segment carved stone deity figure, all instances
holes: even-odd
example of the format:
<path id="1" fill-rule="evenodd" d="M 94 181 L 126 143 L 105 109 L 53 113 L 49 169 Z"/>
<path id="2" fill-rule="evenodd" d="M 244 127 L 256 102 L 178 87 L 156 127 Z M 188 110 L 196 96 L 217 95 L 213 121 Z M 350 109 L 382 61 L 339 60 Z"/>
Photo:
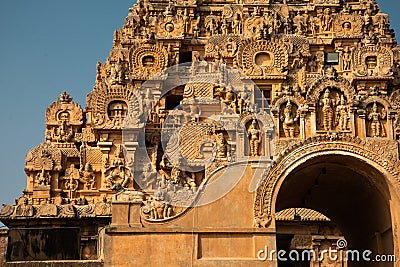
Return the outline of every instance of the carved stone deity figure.
<path id="1" fill-rule="evenodd" d="M 226 90 L 225 97 L 221 100 L 222 109 L 223 114 L 228 108 L 229 107 L 233 109 L 235 112 L 236 108 L 236 96 L 230 87 L 229 86 Z"/>
<path id="2" fill-rule="evenodd" d="M 152 170 L 152 166 L 151 163 L 147 163 L 149 164 L 144 165 L 143 170 L 143 183 L 144 189 L 152 189 L 156 186 L 157 182 L 157 173 Z"/>
<path id="3" fill-rule="evenodd" d="M 168 198 L 167 192 L 163 190 L 157 190 L 159 191 L 155 192 L 154 197 L 149 200 L 150 210 L 150 219 L 154 220 L 158 220 L 165 219 L 173 216 L 173 209 L 168 203 L 169 199 Z"/>
<path id="4" fill-rule="evenodd" d="M 221 24 L 221 33 L 223 34 L 227 34 L 225 35 L 229 34 L 228 29 L 228 27 L 227 20 L 223 20 Z"/>
<path id="5" fill-rule="evenodd" d="M 86 163 L 82 171 L 81 172 L 81 178 L 80 180 L 84 185 L 85 190 L 95 190 L 95 176 L 90 163 Z"/>
<path id="6" fill-rule="evenodd" d="M 44 166 L 41 171 L 37 176 L 37 180 L 38 186 L 45 186 L 49 185 L 50 181 L 50 176 L 48 172 L 46 172 Z"/>
<path id="7" fill-rule="evenodd" d="M 325 8 L 322 17 L 322 28 L 324 32 L 326 32 L 330 30 L 332 25 L 333 17 L 331 13 L 331 9 L 329 8 Z"/>
<path id="8" fill-rule="evenodd" d="M 306 29 L 306 23 L 305 19 L 300 13 L 300 11 L 299 10 L 297 14 L 293 19 L 293 21 L 296 28 L 296 34 L 301 35 L 303 34 Z"/>
<path id="9" fill-rule="evenodd" d="M 65 189 L 71 192 L 70 198 L 71 196 L 72 198 L 72 192 L 76 191 L 77 190 L 79 185 L 80 175 L 79 170 L 75 168 L 74 164 L 70 164 L 70 166 L 65 172 L 65 176 L 61 179 L 64 180 L 65 180 Z"/>
<path id="10" fill-rule="evenodd" d="M 342 95 L 340 100 L 340 104 L 337 106 L 336 111 L 336 115 L 338 126 L 340 131 L 344 131 L 349 129 L 348 124 L 350 118 L 349 109 L 349 108 L 346 101 L 344 97 L 344 95 Z"/>
<path id="11" fill-rule="evenodd" d="M 234 35 L 235 34 L 241 34 L 242 30 L 242 26 L 241 19 L 239 14 L 236 14 L 236 15 L 232 23 L 232 27 Z"/>
<path id="12" fill-rule="evenodd" d="M 226 158 L 227 156 L 227 144 L 225 139 L 222 133 L 220 133 L 217 135 L 216 144 L 216 157 L 219 158 Z"/>
<path id="13" fill-rule="evenodd" d="M 67 120 L 62 120 L 61 124 L 56 131 L 55 136 L 55 140 L 60 143 L 63 143 L 71 141 L 73 137 L 73 132 L 72 127 L 69 126 Z"/>
<path id="14" fill-rule="evenodd" d="M 250 143 L 250 156 L 259 156 L 259 146 L 260 142 L 261 132 L 258 128 L 258 126 L 256 120 L 253 120 L 251 125 L 248 130 L 248 134 Z"/>
<path id="15" fill-rule="evenodd" d="M 242 114 L 245 110 L 246 108 L 246 102 L 244 98 L 242 93 L 240 93 L 238 94 L 237 103 L 237 110 L 238 114 Z"/>
<path id="16" fill-rule="evenodd" d="M 297 120 L 297 118 L 293 113 L 293 107 L 290 101 L 288 101 L 283 111 L 283 116 L 281 116 L 281 120 L 283 121 L 283 128 L 285 136 L 285 137 L 290 138 L 294 138 L 295 136 L 295 124 Z"/>
<path id="17" fill-rule="evenodd" d="M 195 180 L 191 177 L 186 174 L 185 172 L 174 166 L 173 166 L 171 171 L 171 175 L 170 179 L 173 185 L 192 189 L 193 191 L 196 187 Z"/>
<path id="18" fill-rule="evenodd" d="M 371 126 L 371 136 L 374 137 L 382 137 L 384 136 L 384 132 L 382 124 L 382 120 L 386 118 L 386 112 L 384 108 L 379 112 L 377 103 L 375 101 L 372 108 L 372 110 L 368 116 L 368 120 L 372 121 L 371 122 L 370 128 Z"/>
<path id="19" fill-rule="evenodd" d="M 349 71 L 350 70 L 351 62 L 351 51 L 348 46 L 346 46 L 343 51 L 341 55 L 342 55 L 343 66 L 343 70 L 345 71 Z"/>
<path id="20" fill-rule="evenodd" d="M 128 169 L 126 168 L 124 163 L 122 159 L 118 155 L 113 161 L 111 166 L 104 171 L 106 172 L 104 172 L 106 176 L 107 187 L 110 188 L 116 183 L 121 183 L 122 187 L 127 187 L 130 181 L 130 177 L 131 175 Z"/>
<path id="21" fill-rule="evenodd" d="M 330 93 L 329 89 L 326 89 L 320 103 L 322 105 L 323 125 L 325 131 L 329 131 L 332 129 L 333 123 L 334 107 L 335 101 L 330 97 Z"/>

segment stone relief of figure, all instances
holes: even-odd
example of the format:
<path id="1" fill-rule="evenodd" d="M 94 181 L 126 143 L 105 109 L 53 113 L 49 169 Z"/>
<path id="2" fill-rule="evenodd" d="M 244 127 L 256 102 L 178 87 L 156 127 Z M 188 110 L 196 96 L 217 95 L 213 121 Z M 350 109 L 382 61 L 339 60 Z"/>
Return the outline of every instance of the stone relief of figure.
<path id="1" fill-rule="evenodd" d="M 195 179 L 187 174 L 186 173 L 175 166 L 173 166 L 171 171 L 171 175 L 170 180 L 174 186 L 179 186 L 190 189 L 194 191 L 196 188 Z"/>
<path id="2" fill-rule="evenodd" d="M 386 111 L 383 107 L 381 111 L 378 110 L 378 106 L 376 102 L 374 102 L 372 109 L 372 110 L 368 115 L 368 120 L 371 121 L 370 128 L 372 137 L 383 137 L 386 135 L 385 134 L 382 122 L 386 117 Z"/>
<path id="3" fill-rule="evenodd" d="M 331 9 L 329 8 L 325 8 L 322 16 L 322 20 L 323 24 L 322 23 L 322 28 L 324 32 L 330 31 L 332 25 L 333 17 L 331 13 Z"/>
<path id="4" fill-rule="evenodd" d="M 323 117 L 322 122 L 323 120 L 323 127 L 325 131 L 329 131 L 332 130 L 333 124 L 333 120 L 334 110 L 335 100 L 330 97 L 330 93 L 329 89 L 326 89 L 320 103 L 322 106 L 322 113 Z"/>
<path id="5" fill-rule="evenodd" d="M 65 176 L 60 179 L 65 181 L 65 189 L 69 191 L 70 192 L 70 196 L 68 197 L 72 198 L 72 193 L 76 191 L 78 189 L 79 185 L 80 175 L 79 170 L 75 168 L 74 164 L 70 164 L 70 166 L 65 172 Z"/>
<path id="6" fill-rule="evenodd" d="M 46 172 L 44 166 L 41 171 L 37 176 L 37 180 L 38 186 L 45 186 L 49 185 L 50 181 L 50 176 L 48 172 Z"/>
<path id="7" fill-rule="evenodd" d="M 336 116 L 339 130 L 341 131 L 345 131 L 349 129 L 348 122 L 349 124 L 350 115 L 349 108 L 346 101 L 344 97 L 344 95 L 341 95 L 340 103 L 339 104 L 336 108 Z"/>
<path id="8" fill-rule="evenodd" d="M 226 35 L 229 34 L 228 29 L 228 27 L 227 20 L 223 20 L 221 26 L 221 33 Z"/>
<path id="9" fill-rule="evenodd" d="M 58 128 L 56 128 L 54 135 L 54 140 L 57 142 L 62 143 L 69 142 L 73 139 L 74 135 L 72 127 L 69 124 L 69 115 L 67 112 L 63 112 L 60 116 L 61 124 Z"/>
<path id="10" fill-rule="evenodd" d="M 346 46 L 343 51 L 341 55 L 342 57 L 343 65 L 343 69 L 344 71 L 348 71 L 350 70 L 351 62 L 351 51 L 348 46 Z"/>
<path id="11" fill-rule="evenodd" d="M 115 157 L 112 162 L 111 166 L 107 168 L 104 172 L 107 188 L 110 188 L 117 183 L 120 183 L 122 187 L 126 188 L 131 180 L 131 176 L 132 176 L 129 170 L 125 165 L 124 161 L 121 155 L 122 152 L 120 147 L 119 146 L 115 152 Z"/>
<path id="12" fill-rule="evenodd" d="M 228 112 L 228 114 L 231 107 L 236 113 L 236 96 L 235 94 L 229 86 L 228 88 L 226 88 L 224 97 L 221 98 L 221 112 L 224 113 Z"/>
<path id="13" fill-rule="evenodd" d="M 247 133 L 248 133 L 250 144 L 250 156 L 259 156 L 259 148 L 261 137 L 261 132 L 258 128 L 258 124 L 257 124 L 256 120 L 253 120 L 251 125 L 249 128 Z"/>
<path id="14" fill-rule="evenodd" d="M 301 35 L 303 34 L 306 29 L 306 23 L 305 19 L 300 13 L 300 11 L 299 10 L 297 14 L 293 19 L 293 21 L 296 28 L 296 34 Z"/>
<path id="15" fill-rule="evenodd" d="M 283 110 L 283 116 L 282 114 L 281 119 L 283 122 L 283 127 L 284 133 L 286 138 L 294 138 L 295 136 L 295 129 L 296 123 L 298 119 L 295 113 L 294 112 L 293 107 L 290 101 L 288 101 L 284 109 Z"/>
<path id="16" fill-rule="evenodd" d="M 235 34 L 241 34 L 242 32 L 242 26 L 241 19 L 239 14 L 236 14 L 236 15 L 232 23 L 232 27 L 234 35 Z"/>
<path id="17" fill-rule="evenodd" d="M 95 184 L 95 175 L 92 169 L 92 167 L 90 163 L 86 163 L 83 169 L 82 171 L 81 169 L 81 177 L 80 181 L 84 184 L 84 189 L 87 190 L 94 190 L 96 189 Z"/>
<path id="18" fill-rule="evenodd" d="M 226 158 L 227 156 L 228 149 L 226 141 L 222 133 L 218 133 L 220 134 L 217 134 L 216 145 L 216 157 L 219 158 Z"/>
<path id="19" fill-rule="evenodd" d="M 153 189 L 156 187 L 157 183 L 157 173 L 152 170 L 152 166 L 151 163 L 149 163 L 143 166 L 143 180 L 142 180 L 144 188 L 142 189 Z"/>
<path id="20" fill-rule="evenodd" d="M 200 23 L 201 17 L 199 16 L 194 20 L 193 21 L 192 29 L 193 33 L 193 38 L 198 38 L 200 33 Z"/>
<path id="21" fill-rule="evenodd" d="M 246 102 L 243 96 L 243 93 L 239 93 L 237 99 L 237 112 L 238 114 L 242 114 L 246 109 Z"/>
<path id="22" fill-rule="evenodd" d="M 168 193 L 164 190 L 161 189 L 156 192 L 155 191 L 154 197 L 150 198 L 148 201 L 148 207 L 150 214 L 150 219 L 155 220 L 160 220 L 169 218 L 173 216 L 173 209 L 168 202 L 170 201 L 168 195 Z"/>

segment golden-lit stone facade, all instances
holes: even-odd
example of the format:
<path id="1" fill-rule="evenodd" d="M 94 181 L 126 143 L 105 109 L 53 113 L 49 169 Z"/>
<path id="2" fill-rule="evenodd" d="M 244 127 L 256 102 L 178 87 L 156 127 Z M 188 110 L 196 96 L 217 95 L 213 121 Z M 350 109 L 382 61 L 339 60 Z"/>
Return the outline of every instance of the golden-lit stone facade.
<path id="1" fill-rule="evenodd" d="M 30 151 L 26 158 L 27 187 L 15 205 L 3 205 L 0 218 L 11 229 L 37 229 L 76 227 L 79 231 L 79 253 L 72 260 L 94 261 L 95 266 L 281 266 L 277 259 L 259 260 L 259 249 L 309 249 L 318 254 L 325 248 L 338 248 L 337 241 L 346 238 L 350 248 L 368 248 L 376 252 L 397 255 L 400 261 L 400 242 L 398 237 L 400 197 L 400 164 L 398 151 L 400 131 L 400 49 L 389 25 L 389 19 L 374 0 L 233 0 L 229 1 L 209 0 L 140 0 L 129 11 L 124 26 L 115 32 L 112 50 L 106 62 L 97 64 L 96 84 L 87 97 L 85 110 L 65 92 L 46 110 L 45 142 Z M 7 261 L 35 259 L 19 255 L 14 235 L 10 234 Z M 319 263 L 311 262 L 287 266 L 357 266 L 352 263 L 324 260 Z"/>

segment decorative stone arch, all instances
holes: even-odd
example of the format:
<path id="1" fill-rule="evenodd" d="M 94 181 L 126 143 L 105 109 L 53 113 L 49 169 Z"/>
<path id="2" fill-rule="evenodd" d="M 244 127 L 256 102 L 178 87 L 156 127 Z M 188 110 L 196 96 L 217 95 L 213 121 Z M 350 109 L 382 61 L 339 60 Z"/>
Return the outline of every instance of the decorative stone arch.
<path id="1" fill-rule="evenodd" d="M 251 78 L 257 78 L 264 79 L 270 77 L 281 77 L 284 69 L 288 64 L 288 56 L 285 52 L 285 47 L 283 43 L 278 41 L 257 41 L 247 40 L 242 43 L 239 48 L 238 55 L 238 60 L 239 64 L 242 68 L 245 74 Z"/>
<path id="2" fill-rule="evenodd" d="M 390 102 L 386 99 L 376 96 L 370 96 L 363 102 L 365 106 L 365 107 L 369 105 L 374 102 L 376 102 L 382 104 L 385 108 L 387 110 L 391 109 L 392 107 Z"/>
<path id="3" fill-rule="evenodd" d="M 377 195 L 381 197 L 378 206 L 371 207 L 371 215 L 365 215 L 373 220 L 375 213 L 381 209 L 385 211 L 386 216 L 373 223 L 380 225 L 385 224 L 385 229 L 389 229 L 386 237 L 392 238 L 392 243 L 385 243 L 385 249 L 392 249 L 391 253 L 398 256 L 400 252 L 398 237 L 395 233 L 399 223 L 399 213 L 397 208 L 400 202 L 399 194 L 400 182 L 400 163 L 396 156 L 391 153 L 376 141 L 364 140 L 357 137 L 331 135 L 333 136 L 324 135 L 311 138 L 297 143 L 281 153 L 272 165 L 270 169 L 266 171 L 256 193 L 254 205 L 254 220 L 255 226 L 276 229 L 278 223 L 276 219 L 276 212 L 291 205 L 296 205 L 296 200 L 286 202 L 285 198 L 294 184 L 292 178 L 297 179 L 309 171 L 309 168 L 319 168 L 309 164 L 316 163 L 325 164 L 325 159 L 330 159 L 340 166 L 336 161 L 342 157 L 344 161 L 356 162 L 367 168 L 360 173 L 372 171 L 371 176 L 365 176 L 365 184 L 373 183 L 372 188 L 378 192 L 376 196 L 371 196 L 375 200 Z M 332 219 L 340 219 L 340 229 L 346 229 L 345 237 L 359 244 L 358 234 L 354 234 L 350 231 L 355 227 L 354 217 L 348 218 L 343 222 L 343 217 L 335 217 L 344 214 L 339 211 L 331 218 L 332 212 L 332 206 L 328 207 L 325 214 L 324 204 L 317 206 L 313 200 L 309 200 L 308 204 L 304 204 L 305 208 L 320 207 L 316 210 Z M 366 199 L 360 199 L 358 193 L 353 196 L 346 195 L 351 199 L 358 200 L 354 207 L 359 209 Z M 326 198 L 326 204 L 334 200 L 320 191 L 318 196 L 314 195 L 317 199 Z M 364 212 L 369 210 L 370 201 L 362 208 Z M 317 186 L 321 186 L 328 181 L 322 178 Z M 287 187 L 288 181 L 292 181 L 291 187 Z M 366 228 L 362 228 L 361 232 L 365 234 Z M 336 174 L 331 172 L 330 179 Z M 344 169 L 350 169 L 351 163 Z M 306 179 L 303 183 L 310 183 Z M 379 242 L 376 238 L 373 242 Z M 339 194 L 339 198 L 344 197 Z"/>
<path id="4" fill-rule="evenodd" d="M 300 95 L 295 94 L 297 95 L 293 96 L 284 96 L 277 99 L 274 99 L 272 103 L 270 104 L 276 108 L 280 108 L 282 104 L 288 102 L 286 101 L 290 100 L 290 102 L 295 103 L 298 107 L 307 105 L 307 103 L 304 98 Z"/>
<path id="5" fill-rule="evenodd" d="M 346 135 L 341 136 L 335 135 L 330 136 L 325 135 L 323 136 L 318 136 L 306 139 L 295 144 L 283 151 L 273 163 L 270 169 L 265 173 L 263 178 L 258 187 L 254 205 L 254 216 L 258 218 L 266 215 L 271 217 L 274 213 L 274 198 L 279 190 L 277 186 L 280 181 L 303 160 L 321 153 L 341 153 L 372 163 L 373 167 L 385 174 L 389 183 L 400 188 L 400 162 L 397 157 L 386 150 L 381 145 L 377 146 L 376 142 L 363 140 L 357 137 L 353 137 Z"/>
<path id="6" fill-rule="evenodd" d="M 309 90 L 306 97 L 306 100 L 308 104 L 315 105 L 318 103 L 320 97 L 324 90 L 328 87 L 333 87 L 339 89 L 342 93 L 343 91 L 344 95 L 349 102 L 353 99 L 353 96 L 357 95 L 357 94 L 354 88 L 347 79 L 344 78 L 340 76 L 332 78 L 328 77 L 325 76 L 314 83 Z"/>
<path id="7" fill-rule="evenodd" d="M 400 108 L 400 90 L 395 90 L 390 96 L 389 98 L 389 102 L 393 108 L 398 109 Z"/>
<path id="8" fill-rule="evenodd" d="M 116 129 L 115 126 L 110 125 L 110 121 L 107 113 L 109 104 L 113 101 L 124 101 L 128 107 L 129 111 L 129 104 L 132 98 L 135 89 L 131 86 L 129 86 L 123 90 L 116 88 L 107 88 L 107 85 L 103 84 L 100 88 L 95 88 L 97 89 L 90 93 L 88 103 L 88 110 L 91 110 L 92 124 L 95 129 L 102 129 L 112 127 L 110 128 Z M 116 128 L 122 129 L 122 125 L 121 125 Z"/>
<path id="9" fill-rule="evenodd" d="M 353 53 L 353 65 L 355 70 L 355 74 L 362 77 L 365 76 L 371 76 L 371 73 L 368 72 L 369 68 L 367 65 L 367 57 L 375 57 L 377 61 L 377 69 L 373 71 L 375 73 L 372 75 L 377 75 L 381 77 L 386 77 L 392 75 L 392 68 L 394 63 L 394 59 L 393 52 L 390 48 L 382 46 L 358 46 Z"/>
<path id="10" fill-rule="evenodd" d="M 146 80 L 152 76 L 157 74 L 168 66 L 168 53 L 166 49 L 160 45 L 145 44 L 138 47 L 131 49 L 130 54 L 129 52 L 131 70 L 132 72 L 133 78 L 141 80 Z"/>

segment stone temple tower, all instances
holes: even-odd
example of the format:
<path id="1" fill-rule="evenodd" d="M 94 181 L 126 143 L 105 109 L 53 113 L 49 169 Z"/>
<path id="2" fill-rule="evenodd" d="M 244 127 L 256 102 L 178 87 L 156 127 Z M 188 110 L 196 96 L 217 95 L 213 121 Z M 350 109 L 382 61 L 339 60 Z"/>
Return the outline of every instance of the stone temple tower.
<path id="1" fill-rule="evenodd" d="M 0 219 L 9 229 L 0 233 L 0 266 L 302 266 L 399 266 L 400 254 L 400 171 L 399 148 L 400 124 L 400 50 L 387 16 L 373 0 L 140 0 L 129 11 L 124 26 L 115 32 L 113 46 L 107 61 L 98 64 L 96 82 L 83 108 L 65 91 L 46 110 L 44 142 L 30 151 L 26 157 L 27 186 L 15 203 L 1 206 Z M 328 249 L 346 255 L 347 251 L 372 252 L 363 258 L 327 257 Z M 376 257 L 385 255 L 386 263 L 378 262 Z"/>

